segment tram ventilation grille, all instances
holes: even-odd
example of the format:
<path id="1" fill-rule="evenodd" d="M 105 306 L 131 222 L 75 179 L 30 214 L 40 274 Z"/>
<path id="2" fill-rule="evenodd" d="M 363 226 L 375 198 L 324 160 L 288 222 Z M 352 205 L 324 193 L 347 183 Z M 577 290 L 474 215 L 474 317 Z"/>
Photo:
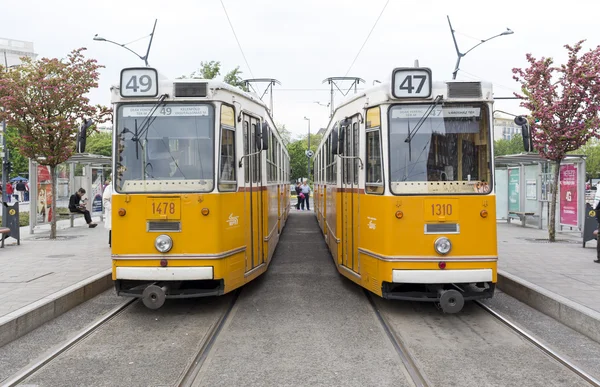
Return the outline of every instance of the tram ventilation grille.
<path id="1" fill-rule="evenodd" d="M 459 233 L 459 225 L 457 224 L 449 224 L 443 223 L 445 224 L 426 224 L 425 227 L 425 233 L 428 234 L 442 234 L 455 233 Z"/>
<path id="2" fill-rule="evenodd" d="M 181 223 L 179 222 L 148 222 L 147 225 L 147 230 L 151 232 L 176 231 L 181 231 Z"/>
<path id="3" fill-rule="evenodd" d="M 201 83 L 174 83 L 174 91 L 175 97 L 207 97 L 207 82 Z"/>
<path id="4" fill-rule="evenodd" d="M 447 85 L 448 89 L 447 90 L 448 98 L 482 98 L 482 90 L 480 82 L 462 82 L 458 83 L 454 82 L 448 82 Z"/>

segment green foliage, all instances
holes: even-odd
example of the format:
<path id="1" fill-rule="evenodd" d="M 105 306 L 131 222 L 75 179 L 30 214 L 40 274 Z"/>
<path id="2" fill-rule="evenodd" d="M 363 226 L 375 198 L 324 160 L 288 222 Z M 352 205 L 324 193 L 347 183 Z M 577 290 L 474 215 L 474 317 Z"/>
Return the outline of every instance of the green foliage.
<path id="1" fill-rule="evenodd" d="M 107 156 L 112 156 L 112 134 L 107 132 L 98 132 L 94 133 L 87 138 L 86 147 L 86 152 L 93 154 Z"/>
<path id="2" fill-rule="evenodd" d="M 220 73 L 221 69 L 221 65 L 219 61 L 214 61 L 206 62 L 202 61 L 200 64 L 200 68 L 192 73 L 188 76 L 183 75 L 178 79 L 215 79 Z M 243 72 L 239 70 L 239 66 L 238 66 L 226 74 L 222 81 L 231 85 L 239 88 L 247 92 L 248 88 L 244 84 L 240 75 Z"/>
<path id="3" fill-rule="evenodd" d="M 524 148 L 522 136 L 520 134 L 516 134 L 509 140 L 501 139 L 494 142 L 494 157 L 505 155 L 518 154 L 524 152 Z"/>
<path id="4" fill-rule="evenodd" d="M 242 77 L 239 75 L 243 72 L 239 70 L 239 66 L 236 67 L 236 68 L 232 70 L 224 76 L 224 82 L 239 88 L 247 92 L 249 91 L 248 89 L 242 80 Z"/>
<path id="5" fill-rule="evenodd" d="M 572 154 L 583 155 L 587 156 L 586 161 L 586 172 L 590 178 L 600 178 L 600 142 L 596 139 L 592 139 L 583 146 L 575 151 L 568 153 Z"/>
<path id="6" fill-rule="evenodd" d="M 276 122 L 275 124 L 279 133 L 283 140 L 285 146 L 287 146 L 291 141 L 291 132 L 286 128 L 285 124 L 278 123 Z"/>
<path id="7" fill-rule="evenodd" d="M 29 162 L 27 158 L 20 153 L 18 146 L 18 141 L 19 134 L 17 129 L 13 127 L 6 127 L 6 133 L 7 137 L 6 138 L 9 155 L 9 160 L 12 164 L 12 172 L 8 178 L 13 178 L 19 175 L 28 175 L 29 169 Z"/>
<path id="8" fill-rule="evenodd" d="M 307 149 L 307 135 L 304 135 L 303 137 L 297 140 L 290 142 L 287 148 L 290 157 L 291 179 L 294 180 L 307 177 L 307 167 L 308 159 L 305 153 Z M 315 153 L 321 141 L 322 135 L 311 134 L 310 139 L 310 149 Z M 310 166 L 311 170 L 310 179 L 312 179 L 312 173 L 314 158 L 310 158 Z"/>

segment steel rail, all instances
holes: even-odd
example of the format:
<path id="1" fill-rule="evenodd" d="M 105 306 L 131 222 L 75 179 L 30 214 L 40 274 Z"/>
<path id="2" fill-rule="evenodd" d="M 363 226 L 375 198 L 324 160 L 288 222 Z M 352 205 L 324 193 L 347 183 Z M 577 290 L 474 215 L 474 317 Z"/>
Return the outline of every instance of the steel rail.
<path id="1" fill-rule="evenodd" d="M 557 361 L 570 370 L 592 385 L 598 387 L 600 387 L 600 381 L 587 373 L 572 363 L 556 351 L 553 350 L 513 323 L 503 316 L 486 305 L 479 301 L 473 301 L 484 310 L 500 321 L 512 330 L 527 340 L 551 358 Z"/>
<path id="2" fill-rule="evenodd" d="M 237 301 L 237 300 L 242 290 L 241 288 L 235 292 L 229 305 L 218 321 L 209 332 L 201 348 L 194 359 L 194 360 L 183 376 L 178 384 L 181 387 L 190 387 L 194 384 L 199 373 L 214 344 L 220 333 Z"/>
<path id="3" fill-rule="evenodd" d="M 121 313 L 130 305 L 139 300 L 138 298 L 133 298 L 116 307 L 101 318 L 86 328 L 74 337 L 66 341 L 59 347 L 53 350 L 49 355 L 44 358 L 39 360 L 32 364 L 25 367 L 13 375 L 1 382 L 2 386 L 10 387 L 15 386 L 22 382 L 56 358 L 94 332 L 100 327 Z"/>
<path id="4" fill-rule="evenodd" d="M 427 387 L 428 384 L 423 374 L 421 373 L 412 357 L 400 338 L 396 335 L 394 331 L 385 319 L 377 307 L 373 299 L 368 290 L 364 289 L 363 290 L 376 315 L 388 338 L 391 342 L 402 361 L 406 369 L 417 387 Z"/>

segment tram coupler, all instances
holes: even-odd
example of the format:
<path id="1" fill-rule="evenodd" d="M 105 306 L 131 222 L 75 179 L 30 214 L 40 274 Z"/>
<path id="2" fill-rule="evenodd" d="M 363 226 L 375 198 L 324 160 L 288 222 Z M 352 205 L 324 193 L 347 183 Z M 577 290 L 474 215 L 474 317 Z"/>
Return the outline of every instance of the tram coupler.
<path id="1" fill-rule="evenodd" d="M 439 289 L 438 292 L 439 300 L 439 304 L 441 308 L 444 313 L 457 313 L 461 311 L 464 305 L 464 298 L 462 294 L 458 290 L 452 289 L 447 290 L 443 289 Z"/>
<path id="2" fill-rule="evenodd" d="M 163 306 L 166 299 L 166 294 L 169 289 L 167 285 L 160 287 L 154 284 L 152 284 L 145 288 L 142 294 L 142 300 L 145 306 L 150 309 L 158 309 Z"/>

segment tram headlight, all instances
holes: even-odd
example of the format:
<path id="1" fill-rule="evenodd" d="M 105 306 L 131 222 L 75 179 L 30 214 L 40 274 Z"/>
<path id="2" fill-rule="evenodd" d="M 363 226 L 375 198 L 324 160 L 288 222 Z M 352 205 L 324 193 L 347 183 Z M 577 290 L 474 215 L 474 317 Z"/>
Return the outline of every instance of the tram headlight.
<path id="1" fill-rule="evenodd" d="M 173 246 L 173 243 L 172 238 L 167 235 L 160 235 L 156 237 L 155 242 L 155 247 L 159 252 L 164 253 L 170 251 Z"/>
<path id="2" fill-rule="evenodd" d="M 434 246 L 434 247 L 438 254 L 444 255 L 449 253 L 451 249 L 452 245 L 449 239 L 445 237 L 440 237 L 435 241 Z"/>

